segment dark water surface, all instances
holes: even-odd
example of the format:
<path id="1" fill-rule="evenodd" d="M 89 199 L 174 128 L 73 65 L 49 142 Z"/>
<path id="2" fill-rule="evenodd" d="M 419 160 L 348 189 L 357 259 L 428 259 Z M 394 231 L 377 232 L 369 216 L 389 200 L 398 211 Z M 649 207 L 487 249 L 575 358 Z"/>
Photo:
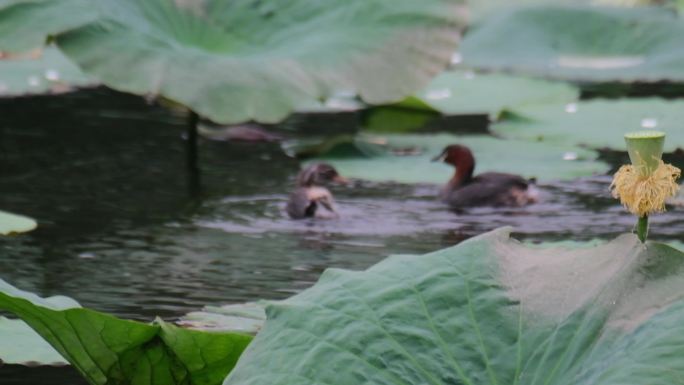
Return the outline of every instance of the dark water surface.
<path id="1" fill-rule="evenodd" d="M 503 225 L 515 225 L 517 237 L 535 241 L 607 238 L 631 229 L 634 221 L 608 194 L 609 177 L 599 176 L 571 182 L 541 185 L 543 203 L 520 209 L 479 209 L 461 213 L 451 212 L 433 199 L 440 187 L 361 183 L 333 189 L 343 217 L 335 221 L 291 221 L 284 216 L 283 207 L 299 166 L 297 161 L 284 155 L 277 144 L 257 144 L 199 141 L 201 177 L 199 189 L 185 171 L 184 118 L 134 97 L 98 90 L 61 97 L 46 97 L 0 102 L 0 209 L 30 215 L 39 221 L 39 229 L 26 235 L 0 239 L 0 277 L 21 288 L 44 296 L 58 294 L 71 296 L 85 306 L 133 319 L 150 320 L 156 315 L 171 319 L 205 306 L 256 300 L 285 298 L 311 285 L 326 267 L 363 269 L 392 253 L 422 253 L 458 243 L 464 239 Z M 72 369 L 29 369 L 7 366 L 0 369 L 0 384 L 81 384 Z M 682 209 L 675 209 L 652 220 L 657 239 L 676 240 L 684 233 Z M 319 125 L 323 131 L 343 124 L 354 130 L 354 116 L 292 120 L 286 125 Z"/>

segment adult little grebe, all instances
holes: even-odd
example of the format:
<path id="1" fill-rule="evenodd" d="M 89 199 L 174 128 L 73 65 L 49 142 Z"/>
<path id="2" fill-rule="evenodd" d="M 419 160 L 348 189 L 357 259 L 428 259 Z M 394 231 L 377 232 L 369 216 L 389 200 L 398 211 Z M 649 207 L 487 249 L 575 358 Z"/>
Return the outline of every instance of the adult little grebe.
<path id="1" fill-rule="evenodd" d="M 455 167 L 457 171 L 441 192 L 440 198 L 454 208 L 462 208 L 474 206 L 523 206 L 537 201 L 537 192 L 533 185 L 532 181 L 524 179 L 520 176 L 511 174 L 490 172 L 473 176 L 475 165 L 475 160 L 471 151 L 468 147 L 460 145 L 449 145 L 432 161 L 442 161 Z"/>
<path id="2" fill-rule="evenodd" d="M 335 168 L 327 164 L 322 163 L 311 165 L 302 170 L 297 177 L 296 184 L 296 188 L 290 195 L 286 208 L 288 214 L 291 218 L 296 219 L 307 218 L 316 216 L 319 204 L 325 208 L 330 213 L 337 217 L 337 213 L 332 195 L 328 189 L 322 186 L 330 182 L 347 183 L 346 179 L 339 175 Z"/>

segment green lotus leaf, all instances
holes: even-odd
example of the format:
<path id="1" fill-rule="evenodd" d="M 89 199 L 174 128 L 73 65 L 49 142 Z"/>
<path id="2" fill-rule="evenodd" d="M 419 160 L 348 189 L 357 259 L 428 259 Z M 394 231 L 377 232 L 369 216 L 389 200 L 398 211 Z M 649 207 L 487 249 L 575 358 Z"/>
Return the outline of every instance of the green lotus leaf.
<path id="1" fill-rule="evenodd" d="M 69 364 L 54 348 L 22 320 L 5 318 L 0 316 L 0 363 L 17 364 L 28 366 L 39 366 L 43 365 L 60 366 Z M 251 335 L 255 335 L 261 328 L 265 320 L 265 304 L 253 302 L 255 303 L 235 304 L 220 306 L 206 306 L 200 311 L 190 313 L 180 318 L 176 324 L 186 328 L 209 331 L 231 332 Z M 63 309 L 81 306 L 69 297 L 58 296 L 45 299 L 49 306 L 57 306 Z M 41 299 L 33 296 L 34 303 L 40 303 Z"/>
<path id="2" fill-rule="evenodd" d="M 399 104 L 408 107 L 417 108 L 416 102 L 420 102 L 429 108 L 447 115 L 458 115 L 481 114 L 495 116 L 504 109 L 522 105 L 553 102 L 566 103 L 576 101 L 579 97 L 579 90 L 568 84 L 513 76 L 502 74 L 479 74 L 469 71 L 446 71 L 434 78 L 427 87 L 413 98 Z"/>
<path id="3" fill-rule="evenodd" d="M 267 307 L 267 322 L 223 384 L 228 385 L 345 384 L 448 384 L 661 385 L 678 383 L 684 375 L 684 332 L 684 254 L 666 245 L 654 243 L 643 244 L 631 233 L 604 245 L 576 250 L 560 248 L 531 248 L 509 238 L 508 230 L 502 229 L 479 236 L 451 248 L 420 256 L 393 256 L 362 272 L 327 269 L 317 284 L 294 297 Z"/>
<path id="4" fill-rule="evenodd" d="M 597 99 L 567 104 L 532 105 L 513 109 L 508 117 L 490 127 L 492 131 L 504 137 L 560 144 L 579 144 L 594 148 L 609 148 L 619 150 L 627 150 L 623 137 L 625 133 L 644 130 L 656 129 L 667 133 L 665 150 L 669 152 L 679 148 L 684 148 L 684 132 L 681 123 L 684 119 L 684 101 L 668 101 L 656 98 L 639 99 L 607 100 Z"/>
<path id="5" fill-rule="evenodd" d="M 683 13 L 684 13 L 684 0 L 673 0 L 674 5 L 680 14 Z"/>
<path id="6" fill-rule="evenodd" d="M 77 87 L 85 87 L 97 85 L 96 81 L 81 72 L 79 68 L 63 55 L 59 50 L 52 46 L 48 46 L 41 50 L 34 51 L 28 54 L 0 59 L 0 97 L 7 97 L 51 93 L 60 93 L 70 91 Z"/>
<path id="7" fill-rule="evenodd" d="M 445 67 L 456 45 L 462 18 L 461 0 L 354 0 L 324 3 L 308 0 L 263 1 L 196 0 L 182 1 L 160 0 L 90 0 L 83 8 L 85 13 L 95 12 L 98 20 L 60 33 L 53 33 L 60 48 L 85 71 L 117 90 L 146 95 L 160 95 L 187 105 L 200 114 L 220 123 L 236 123 L 252 119 L 264 122 L 276 122 L 294 110 L 310 108 L 312 101 L 323 100 L 341 91 L 358 93 L 368 103 L 382 103 L 396 101 L 414 92 Z M 65 9 L 55 13 L 55 17 L 66 11 L 70 2 L 66 0 L 51 0 L 57 10 L 62 3 Z"/>
<path id="8" fill-rule="evenodd" d="M 97 8 L 93 6 L 93 0 L 0 0 L 0 52 L 23 52 L 35 49 L 44 45 L 48 37 L 86 24 L 95 20 L 98 14 Z"/>
<path id="9" fill-rule="evenodd" d="M 427 135 L 388 135 L 361 135 L 356 141 L 364 140 L 376 145 L 383 143 L 386 151 L 375 156 L 370 153 L 364 157 L 340 157 L 323 154 L 311 160 L 311 162 L 326 162 L 332 165 L 344 176 L 374 181 L 391 181 L 403 183 L 445 183 L 453 175 L 454 169 L 448 165 L 429 161 L 450 144 L 462 144 L 470 147 L 476 158 L 476 173 L 492 171 L 515 173 L 544 180 L 562 180 L 604 173 L 609 170 L 608 165 L 596 160 L 597 153 L 571 145 L 529 142 L 524 140 L 503 140 L 489 136 L 477 135 L 458 136 L 449 134 Z"/>
<path id="10" fill-rule="evenodd" d="M 602 6 L 623 7 L 646 6 L 662 5 L 668 1 L 654 0 L 517 0 L 513 2 L 509 0 L 478 0 L 469 2 L 469 8 L 472 21 L 477 23 L 488 16 L 495 13 L 523 6 L 540 5 L 547 5 L 551 4 L 558 5 L 587 5 Z"/>
<path id="11" fill-rule="evenodd" d="M 383 155 L 385 151 L 384 143 L 375 143 L 366 136 L 362 136 L 345 134 L 320 138 L 310 137 L 289 140 L 282 143 L 281 147 L 286 154 L 292 157 L 305 159 L 314 157 L 341 158 L 355 159 Z"/>
<path id="12" fill-rule="evenodd" d="M 64 297 L 60 299 L 43 299 L 33 294 L 18 290 L 0 279 L 0 310 L 6 310 L 16 314 L 48 342 L 93 385 L 127 384 L 142 385 L 152 384 L 165 385 L 181 384 L 192 385 L 207 385 L 220 384 L 233 367 L 252 337 L 241 333 L 223 332 L 209 332 L 185 329 L 166 323 L 159 319 L 152 324 L 119 319 L 115 317 L 80 307 L 73 301 L 65 302 Z"/>
<path id="13" fill-rule="evenodd" d="M 469 31 L 460 47 L 464 65 L 486 70 L 504 70 L 531 75 L 590 82 L 655 82 L 666 80 L 679 82 L 684 81 L 684 40 L 680 38 L 684 33 L 684 21 L 673 12 L 663 8 L 613 8 L 566 6 L 537 6 L 515 9 L 490 17 Z"/>
<path id="14" fill-rule="evenodd" d="M 31 218 L 20 215 L 10 213 L 2 211 L 0 211 L 0 235 L 8 235 L 12 234 L 25 232 L 33 230 L 37 227 L 37 223 Z"/>
<path id="15" fill-rule="evenodd" d="M 430 127 L 432 123 L 439 121 L 441 114 L 415 97 L 410 97 L 395 105 L 373 107 L 365 111 L 362 115 L 362 126 L 365 132 L 384 133 L 404 133 L 419 132 Z"/>

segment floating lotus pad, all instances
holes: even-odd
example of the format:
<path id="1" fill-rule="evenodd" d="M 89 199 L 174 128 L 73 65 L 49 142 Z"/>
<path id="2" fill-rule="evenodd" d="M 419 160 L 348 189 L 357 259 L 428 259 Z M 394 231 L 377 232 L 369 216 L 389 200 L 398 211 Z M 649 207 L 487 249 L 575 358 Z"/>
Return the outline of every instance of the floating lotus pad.
<path id="1" fill-rule="evenodd" d="M 579 89 L 568 84 L 500 74 L 477 74 L 471 71 L 446 71 L 434 78 L 426 88 L 411 99 L 399 104 L 410 107 L 415 105 L 416 101 L 446 115 L 459 115 L 478 114 L 495 115 L 504 109 L 528 104 L 547 103 L 569 103 L 575 101 L 579 98 Z"/>
<path id="2" fill-rule="evenodd" d="M 591 150 L 582 149 L 572 145 L 537 143 L 521 140 L 503 140 L 488 136 L 461 136 L 440 134 L 438 135 L 399 135 L 361 136 L 355 140 L 366 140 L 377 147 L 380 143 L 385 149 L 384 153 L 374 156 L 366 150 L 367 157 L 327 157 L 324 153 L 310 162 L 326 162 L 332 164 L 343 176 L 374 181 L 391 181 L 405 183 L 445 183 L 453 175 L 454 169 L 442 163 L 430 162 L 432 158 L 441 152 L 446 145 L 459 143 L 470 147 L 476 158 L 476 173 L 491 171 L 508 172 L 545 180 L 563 180 L 608 172 L 608 165 L 596 160 L 597 154 Z"/>
<path id="3" fill-rule="evenodd" d="M 81 70 L 52 45 L 44 48 L 20 55 L 0 58 L 0 98 L 9 97 L 50 93 L 59 93 L 71 91 L 78 87 L 88 87 L 98 85 L 95 80 L 81 72 Z"/>
<path id="4" fill-rule="evenodd" d="M 253 119 L 265 122 L 277 122 L 293 111 L 310 107 L 313 101 L 325 99 L 340 91 L 358 93 L 367 102 L 380 103 L 395 101 L 414 92 L 444 68 L 456 46 L 461 25 L 461 2 L 457 0 L 429 0 L 418 2 L 411 0 L 355 0 L 324 4 L 309 0 L 290 0 L 277 2 L 216 0 L 201 1 L 139 0 L 87 1 L 82 10 L 85 14 L 96 13 L 96 20 L 73 28 L 51 28 L 40 26 L 39 30 L 54 34 L 58 46 L 86 72 L 95 76 L 110 88 L 142 95 L 160 95 L 188 106 L 200 114 L 220 123 L 235 123 Z M 72 0 L 51 0 L 54 10 L 51 14 L 56 20 L 71 11 Z M 40 8 L 22 4 L 22 21 L 31 25 L 43 12 Z M 3 7 L 0 11 L 0 19 L 9 17 Z M 0 45 L 8 43 L 0 36 Z"/>
<path id="5" fill-rule="evenodd" d="M 37 223 L 32 219 L 28 217 L 14 214 L 2 211 L 0 211 L 0 235 L 8 235 L 12 234 L 25 232 L 33 230 L 37 227 Z"/>
<path id="6" fill-rule="evenodd" d="M 313 287 L 289 299 L 267 307 L 267 321 L 223 385 L 329 384 L 334 385 L 366 383 L 381 384 L 571 384 L 576 385 L 647 384 L 663 385 L 675 383 L 684 376 L 684 333 L 680 333 L 684 316 L 684 253 L 657 242 L 643 245 L 632 235 L 624 235 L 607 244 L 583 249 L 531 248 L 509 238 L 508 230 L 497 230 L 444 250 L 420 256 L 393 256 L 360 273 L 329 268 Z"/>
<path id="7" fill-rule="evenodd" d="M 598 99 L 562 105 L 555 104 L 527 106 L 514 109 L 501 121 L 491 126 L 491 131 L 508 138 L 522 139 L 552 143 L 579 144 L 594 148 L 609 148 L 617 150 L 627 150 L 623 136 L 628 132 L 654 129 L 667 133 L 665 151 L 670 152 L 678 148 L 684 148 L 684 129 L 682 125 L 684 118 L 684 101 L 668 101 L 656 98 L 641 99 L 603 100 Z"/>
<path id="8" fill-rule="evenodd" d="M 556 102 L 561 103 L 571 103 L 579 99 L 579 89 L 566 83 L 541 80 L 502 74 L 483 74 L 462 70 L 446 71 L 434 78 L 424 90 L 398 103 L 390 105 L 372 107 L 363 114 L 363 126 L 366 131 L 389 133 L 403 133 L 420 132 L 439 120 L 440 114 L 449 116 L 470 115 L 488 115 L 494 117 L 505 109 L 528 104 Z"/>
<path id="9" fill-rule="evenodd" d="M 591 82 L 654 82 L 665 80 L 681 82 L 684 78 L 684 21 L 670 10 L 659 8 L 611 8 L 556 6 L 544 6 L 519 8 L 490 17 L 469 31 L 460 48 L 464 65 L 489 70 L 505 70 L 523 74 Z"/>

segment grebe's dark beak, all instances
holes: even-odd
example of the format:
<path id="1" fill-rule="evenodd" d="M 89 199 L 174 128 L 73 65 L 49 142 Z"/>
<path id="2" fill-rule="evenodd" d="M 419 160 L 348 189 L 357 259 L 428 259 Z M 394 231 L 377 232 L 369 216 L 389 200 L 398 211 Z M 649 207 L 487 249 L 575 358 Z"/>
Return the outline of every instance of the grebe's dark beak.
<path id="1" fill-rule="evenodd" d="M 337 175 L 331 180 L 335 183 L 342 184 L 342 185 L 346 185 L 350 183 L 350 180 L 347 178 L 343 177 L 339 175 Z"/>
<path id="2" fill-rule="evenodd" d="M 432 162 L 444 161 L 446 157 L 446 151 L 444 151 L 435 157 L 431 159 L 431 163 Z"/>

